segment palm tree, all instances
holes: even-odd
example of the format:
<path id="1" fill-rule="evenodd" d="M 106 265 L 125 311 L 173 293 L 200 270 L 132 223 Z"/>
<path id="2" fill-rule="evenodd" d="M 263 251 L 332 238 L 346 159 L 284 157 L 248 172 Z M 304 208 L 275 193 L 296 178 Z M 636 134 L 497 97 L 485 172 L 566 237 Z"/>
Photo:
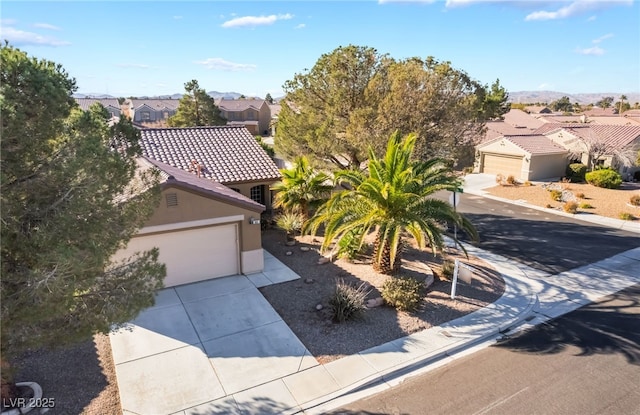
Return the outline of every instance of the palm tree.
<path id="1" fill-rule="evenodd" d="M 627 96 L 623 94 L 623 95 L 620 96 L 619 113 L 619 115 L 622 115 L 622 110 L 624 101 L 627 100 Z"/>
<path id="2" fill-rule="evenodd" d="M 377 158 L 370 148 L 368 173 L 350 170 L 343 170 L 336 173 L 336 180 L 346 185 L 347 189 L 333 195 L 306 224 L 305 230 L 314 235 L 322 224 L 325 228 L 325 236 L 322 247 L 323 252 L 336 240 L 339 246 L 341 239 L 353 239 L 356 234 L 361 248 L 365 236 L 375 230 L 373 265 L 375 271 L 390 274 L 397 270 L 400 263 L 403 233 L 408 232 L 422 249 L 428 244 L 435 253 L 444 248 L 443 223 L 455 224 L 477 239 L 476 230 L 470 222 L 456 211 L 449 203 L 429 197 L 435 192 L 441 190 L 456 190 L 461 184 L 443 160 L 412 161 L 411 157 L 415 146 L 416 137 L 413 133 L 403 138 L 397 131 L 390 138 L 384 158 Z"/>
<path id="3" fill-rule="evenodd" d="M 281 169 L 282 180 L 270 188 L 278 193 L 275 194 L 274 206 L 278 208 L 283 208 L 288 211 L 301 213 L 305 221 L 308 217 L 309 211 L 325 201 L 333 188 L 329 175 L 316 171 L 310 164 L 308 160 L 305 156 L 300 156 L 295 159 L 294 164 L 290 169 Z"/>

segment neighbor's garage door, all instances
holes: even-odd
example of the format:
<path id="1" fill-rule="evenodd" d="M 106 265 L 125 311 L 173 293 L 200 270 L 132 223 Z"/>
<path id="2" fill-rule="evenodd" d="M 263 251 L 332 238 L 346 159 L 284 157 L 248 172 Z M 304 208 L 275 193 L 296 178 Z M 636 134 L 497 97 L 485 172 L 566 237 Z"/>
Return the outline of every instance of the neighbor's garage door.
<path id="1" fill-rule="evenodd" d="M 167 287 L 224 276 L 239 274 L 239 251 L 237 239 L 237 224 L 228 224 L 195 229 L 171 231 L 166 233 L 136 236 L 130 241 L 125 251 L 118 254 L 119 258 L 137 251 L 144 251 L 155 247 L 159 247 L 159 261 L 166 264 L 167 276 L 164 282 Z"/>
<path id="2" fill-rule="evenodd" d="M 502 174 L 506 176 L 512 175 L 519 179 L 522 173 L 522 156 L 510 156 L 490 154 L 485 154 L 483 162 L 483 173 L 494 174 Z"/>

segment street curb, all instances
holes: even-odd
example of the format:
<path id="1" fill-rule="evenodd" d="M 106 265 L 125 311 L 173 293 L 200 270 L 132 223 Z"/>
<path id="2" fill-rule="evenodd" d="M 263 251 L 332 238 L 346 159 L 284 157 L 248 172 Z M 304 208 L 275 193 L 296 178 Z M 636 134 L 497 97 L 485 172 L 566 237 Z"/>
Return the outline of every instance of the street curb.
<path id="1" fill-rule="evenodd" d="M 507 332 L 511 331 L 529 318 L 538 302 L 538 296 L 528 286 L 528 301 L 525 307 L 506 320 L 484 331 L 479 335 L 471 335 L 453 344 L 431 352 L 427 352 L 424 356 L 403 363 L 364 378 L 348 386 L 319 398 L 299 405 L 301 410 L 295 413 L 302 413 L 306 415 L 322 414 L 348 403 L 348 402 L 334 402 L 343 400 L 350 395 L 359 394 L 365 394 L 361 397 L 368 396 L 367 391 L 371 394 L 378 392 L 380 388 L 386 389 L 390 387 L 389 383 L 397 384 L 409 377 L 417 375 L 416 371 L 426 370 L 432 370 L 438 367 L 448 359 L 454 360 L 461 354 L 485 343 L 485 347 L 495 343 Z M 505 282 L 505 291 L 499 299 L 489 305 L 457 319 L 425 330 L 420 333 L 430 330 L 437 331 L 440 336 L 455 326 L 456 321 L 468 320 L 472 316 L 482 314 L 482 310 L 500 307 L 505 303 L 504 299 L 514 294 L 507 291 L 509 287 L 508 280 L 513 285 L 513 279 L 522 282 L 522 277 L 517 277 L 500 272 Z"/>

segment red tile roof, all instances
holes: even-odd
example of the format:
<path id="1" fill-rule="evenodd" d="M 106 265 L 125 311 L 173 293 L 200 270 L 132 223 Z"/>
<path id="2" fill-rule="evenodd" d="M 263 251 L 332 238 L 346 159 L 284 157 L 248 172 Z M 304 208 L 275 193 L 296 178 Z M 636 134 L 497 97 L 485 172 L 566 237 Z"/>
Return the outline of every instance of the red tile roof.
<path id="1" fill-rule="evenodd" d="M 207 127 L 172 128 L 150 128 L 140 130 L 141 136 L 140 144 L 146 157 L 195 174 L 194 164 L 200 164 L 202 176 L 223 184 L 264 181 L 277 181 L 281 176 L 277 166 L 246 128 L 239 126 L 209 126 Z"/>

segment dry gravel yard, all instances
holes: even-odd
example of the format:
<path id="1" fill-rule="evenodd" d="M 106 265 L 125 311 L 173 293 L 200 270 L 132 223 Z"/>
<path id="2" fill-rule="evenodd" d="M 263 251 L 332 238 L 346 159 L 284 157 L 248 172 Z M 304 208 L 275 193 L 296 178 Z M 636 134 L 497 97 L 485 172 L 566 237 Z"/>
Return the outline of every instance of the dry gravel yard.
<path id="1" fill-rule="evenodd" d="M 369 284 L 372 291 L 368 298 L 379 297 L 379 289 L 388 277 L 374 272 L 367 257 L 352 261 L 342 259 L 323 265 L 316 264 L 321 255 L 317 251 L 321 238 L 298 237 L 298 243 L 291 247 L 284 244 L 284 233 L 276 229 L 265 231 L 263 235 L 263 244 L 266 249 L 302 277 L 298 280 L 261 288 L 263 294 L 308 349 L 322 364 L 451 320 L 472 312 L 497 300 L 504 291 L 504 282 L 498 272 L 489 264 L 477 258 L 466 258 L 457 252 L 449 254 L 451 259 L 457 257 L 478 269 L 471 285 L 459 283 L 456 301 L 449 298 L 451 287 L 450 281 L 438 278 L 441 273 L 441 259 L 434 257 L 430 250 L 422 251 L 409 247 L 403 256 L 404 275 L 418 276 L 423 266 L 428 266 L 435 271 L 435 282 L 425 294 L 422 306 L 418 311 L 411 313 L 401 312 L 387 306 L 383 306 L 367 310 L 363 319 L 338 324 L 331 321 L 328 304 L 337 279 L 357 285 L 363 282 Z M 324 305 L 322 311 L 315 310 L 318 304 Z M 300 247 L 309 247 L 309 251 L 302 251 Z M 292 254 L 286 255 L 289 250 Z"/>
<path id="2" fill-rule="evenodd" d="M 577 198 L 577 204 L 589 204 L 593 208 L 579 208 L 578 213 L 589 213 L 607 217 L 619 219 L 621 213 L 625 212 L 634 215 L 636 219 L 640 218 L 640 208 L 628 205 L 632 195 L 640 195 L 640 183 L 623 183 L 621 188 L 616 190 L 600 188 L 584 183 L 555 183 L 560 187 L 571 192 L 575 195 L 583 194 L 584 198 Z M 513 186 L 509 185 L 492 187 L 484 190 L 493 195 L 512 200 L 522 200 L 537 206 L 544 207 L 550 205 L 552 209 L 562 209 L 562 203 L 554 201 L 547 190 L 543 187 L 543 183 L 536 182 L 531 186 L 519 185 Z"/>

